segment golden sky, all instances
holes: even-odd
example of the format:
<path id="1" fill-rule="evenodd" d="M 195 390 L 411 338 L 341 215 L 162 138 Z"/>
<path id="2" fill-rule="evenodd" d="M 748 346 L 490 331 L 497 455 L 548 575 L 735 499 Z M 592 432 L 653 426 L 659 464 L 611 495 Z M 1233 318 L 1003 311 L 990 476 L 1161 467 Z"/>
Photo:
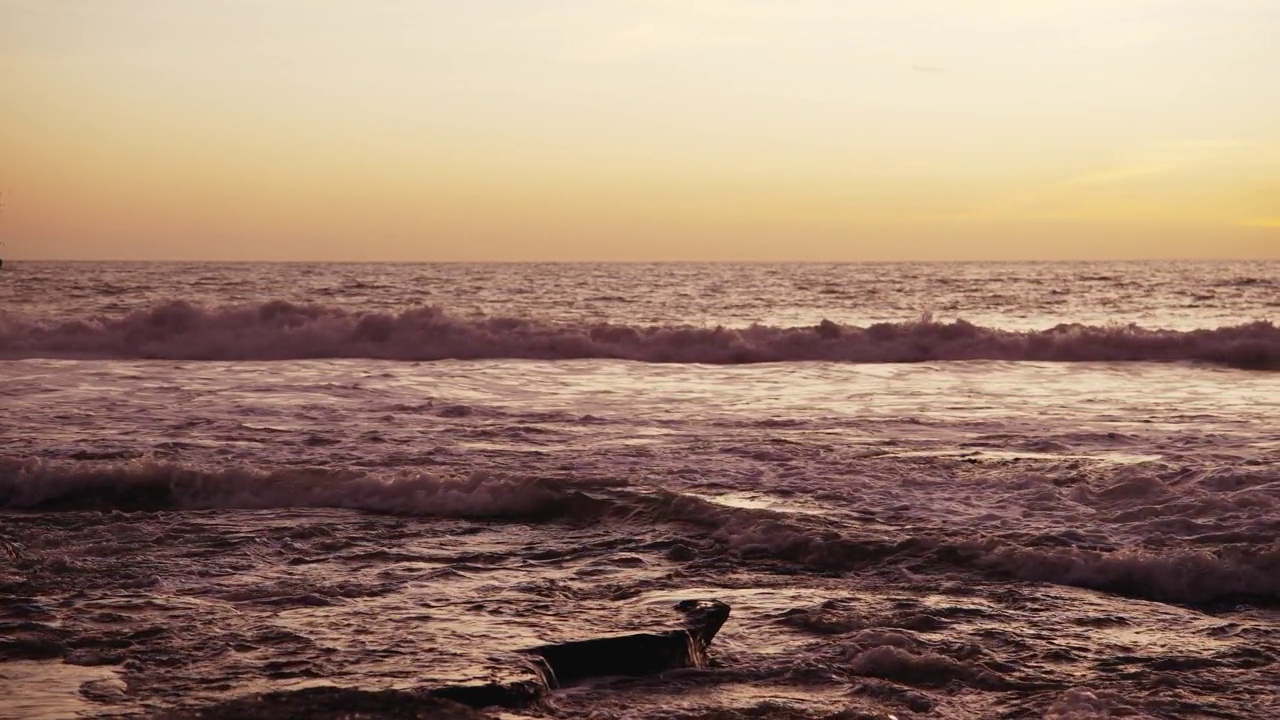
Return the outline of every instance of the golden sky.
<path id="1" fill-rule="evenodd" d="M 1280 2 L 1269 0 L 549 0 L 0 0 L 0 189 L 7 192 L 0 227 L 4 258 L 80 259 L 357 260 L 845 260 L 1280 257 Z"/>

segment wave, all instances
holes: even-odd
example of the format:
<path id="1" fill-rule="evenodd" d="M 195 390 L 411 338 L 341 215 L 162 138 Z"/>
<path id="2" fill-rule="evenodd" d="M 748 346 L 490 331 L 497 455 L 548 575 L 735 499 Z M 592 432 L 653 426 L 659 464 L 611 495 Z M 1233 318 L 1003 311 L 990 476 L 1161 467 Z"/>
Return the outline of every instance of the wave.
<path id="1" fill-rule="evenodd" d="M 1207 604 L 1236 598 L 1273 604 L 1280 601 L 1280 542 L 1268 533 L 1244 542 L 1227 542 L 1213 548 L 1171 547 L 1157 552 L 1134 548 L 1103 552 L 1070 547 L 1048 548 L 1023 546 L 1010 539 L 990 537 L 954 538 L 913 535 L 897 536 L 863 532 L 810 517 L 801 518 L 769 510 L 728 507 L 703 499 L 667 491 L 637 496 L 626 504 L 645 508 L 655 520 L 684 523 L 704 528 L 723 551 L 737 560 L 773 562 L 825 572 L 863 571 L 886 564 L 908 564 L 919 570 L 963 568 L 998 577 L 1086 588 L 1120 595 L 1172 603 Z"/>
<path id="2" fill-rule="evenodd" d="M 1207 549 L 1185 545 L 1154 551 L 1123 549 L 1106 552 L 1067 546 L 1045 548 L 996 537 L 953 538 L 857 531 L 846 524 L 770 510 L 734 507 L 674 491 L 637 489 L 620 480 L 567 480 L 484 473 L 453 477 L 411 472 L 381 477 L 357 471 L 314 467 L 265 471 L 243 468 L 208 470 L 179 464 L 149 461 L 101 462 L 0 461 L 0 509 L 32 511 L 95 511 L 345 509 L 393 515 L 526 522 L 599 522 L 684 527 L 682 535 L 706 553 L 734 562 L 772 563 L 824 573 L 862 571 L 878 566 L 904 564 L 921 571 L 961 568 L 992 576 L 1080 587 L 1165 602 L 1201 604 L 1243 597 L 1272 604 L 1280 600 L 1280 544 L 1270 534 L 1240 542 L 1224 542 Z"/>
<path id="3" fill-rule="evenodd" d="M 796 361 L 901 362 L 948 360 L 1065 361 L 1199 361 L 1253 369 L 1280 369 L 1280 328 L 1265 320 L 1221 328 L 1184 331 L 1144 328 L 1132 325 L 1098 326 L 1064 324 L 1040 331 L 1017 331 L 977 326 L 966 321 L 939 322 L 926 317 L 916 321 L 854 326 L 824 320 L 816 326 L 780 327 L 757 325 L 743 328 L 554 323 L 534 319 L 504 317 L 460 318 L 434 307 L 413 308 L 396 313 L 357 311 L 332 306 L 278 301 L 246 305 L 203 307 L 183 301 L 171 301 L 121 316 L 54 320 L 0 311 L 0 357 L 11 359 L 46 357 L 93 359 L 265 360 L 352 358 L 408 360 L 480 359 L 618 359 L 651 362 L 726 364 Z"/>
<path id="4" fill-rule="evenodd" d="M 1223 545 L 1211 552 L 1195 549 L 1152 551 L 1124 550 L 1107 553 L 1072 548 L 1046 549 L 1003 546 L 987 541 L 965 544 L 965 550 L 977 551 L 976 564 L 1019 579 L 1103 590 L 1122 595 L 1175 602 L 1206 603 L 1229 598 L 1254 598 L 1274 602 L 1280 600 L 1280 543 Z"/>
<path id="5" fill-rule="evenodd" d="M 550 480 L 478 473 L 463 477 L 436 476 L 424 473 L 407 473 L 397 476 L 377 477 L 356 471 L 315 467 L 265 471 L 243 468 L 209 470 L 178 464 L 151 461 L 74 463 L 0 460 L 0 508 L 42 511 L 146 511 L 169 510 L 327 508 L 348 509 L 390 514 L 471 519 L 548 519 L 574 512 L 574 505 L 585 501 L 585 497 Z"/>

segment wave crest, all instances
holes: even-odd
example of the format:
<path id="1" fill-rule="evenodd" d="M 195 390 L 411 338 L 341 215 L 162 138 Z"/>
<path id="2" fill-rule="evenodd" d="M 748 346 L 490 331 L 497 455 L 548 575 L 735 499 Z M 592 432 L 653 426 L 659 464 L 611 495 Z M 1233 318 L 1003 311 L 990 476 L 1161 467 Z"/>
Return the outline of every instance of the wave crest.
<path id="1" fill-rule="evenodd" d="M 0 509 L 41 511 L 151 511 L 162 510 L 330 508 L 409 516 L 529 522 L 609 522 L 682 527 L 706 539 L 701 551 L 742 561 L 772 563 L 819 572 L 847 572 L 903 562 L 917 569 L 965 568 L 998 577 L 1081 587 L 1157 601 L 1198 604 L 1245 597 L 1271 604 L 1280 599 L 1280 545 L 1271 536 L 1221 544 L 1211 550 L 1184 546 L 1155 551 L 1132 549 L 1103 552 L 1073 547 L 1042 548 L 993 537 L 962 539 L 917 534 L 862 532 L 846 525 L 764 509 L 726 506 L 703 498 L 665 490 L 645 491 L 615 479 L 565 480 L 478 472 L 458 478 L 411 472 L 379 477 L 348 469 L 292 468 L 270 471 L 236 468 L 213 470 L 162 462 L 25 462 L 0 459 Z"/>
<path id="2" fill-rule="evenodd" d="M 1182 331 L 1125 326 L 1060 325 L 1041 331 L 1015 331 L 977 326 L 966 321 L 940 322 L 931 319 L 857 327 L 824 320 L 816 326 L 782 327 L 755 325 L 744 328 L 551 323 L 534 319 L 502 317 L 460 318 L 432 306 L 396 312 L 359 312 L 332 306 L 275 301 L 259 304 L 205 307 L 182 301 L 171 301 L 118 317 L 89 317 L 58 321 L 0 312 L 0 358 L 60 357 L 118 359 L 225 360 L 269 360 L 343 358 L 411 360 L 474 359 L 620 359 L 636 361 L 723 364 L 798 361 L 905 362 L 941 360 L 1122 361 L 1201 361 L 1255 369 L 1280 369 L 1280 329 L 1267 320 L 1213 329 Z"/>
<path id="3" fill-rule="evenodd" d="M 146 461 L 111 463 L 6 462 L 0 463 L 0 508 L 52 511 L 95 510 L 147 511 L 166 510 L 316 508 L 339 508 L 390 514 L 460 518 L 548 519 L 587 510 L 577 507 L 585 498 L 548 480 L 478 472 L 465 477 L 442 477 L 418 472 L 383 478 L 354 471 L 319 468 L 296 468 L 267 472 L 240 467 L 212 471 L 176 464 Z"/>

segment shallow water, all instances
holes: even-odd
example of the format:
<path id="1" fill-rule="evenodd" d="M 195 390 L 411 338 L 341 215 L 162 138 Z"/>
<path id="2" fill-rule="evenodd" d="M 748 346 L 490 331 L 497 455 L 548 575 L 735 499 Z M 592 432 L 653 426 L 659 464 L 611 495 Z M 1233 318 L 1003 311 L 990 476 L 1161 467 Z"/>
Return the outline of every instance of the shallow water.
<path id="1" fill-rule="evenodd" d="M 330 323 L 339 305 L 352 324 L 254 326 L 249 336 L 230 302 L 248 303 L 255 318 L 274 300 L 316 301 L 315 288 L 368 283 L 369 266 L 5 266 L 10 295 L 0 316 L 0 618 L 11 638 L 0 644 L 0 680 L 22 704 L 0 707 L 0 717 L 142 714 L 184 704 L 210 705 L 251 692 L 326 684 L 372 689 L 504 677 L 512 650 L 650 626 L 667 606 L 686 598 L 720 598 L 734 609 L 711 649 L 714 667 L 558 690 L 510 717 L 1255 717 L 1280 713 L 1280 374 L 1173 354 L 1174 362 L 935 359 L 913 363 L 788 361 L 750 364 L 656 363 L 562 351 L 534 358 L 501 349 L 547 347 L 525 327 L 506 325 L 508 336 L 471 312 L 529 319 L 541 330 L 601 323 L 776 324 L 768 342 L 795 352 L 790 325 L 832 321 L 914 323 L 921 309 L 949 298 L 958 316 L 996 332 L 1147 319 L 1181 334 L 1263 320 L 1280 292 L 1277 264 L 959 266 L 968 285 L 942 283 L 946 266 L 891 266 L 901 282 L 890 294 L 883 266 L 396 266 L 358 297 L 322 300 Z M 358 326 L 360 313 L 400 313 L 424 297 L 443 305 L 458 327 L 485 327 L 491 352 L 474 359 L 392 360 L 346 352 L 265 362 L 261 350 Z M 582 299 L 625 280 L 629 301 Z M 795 296 L 754 297 L 750 283 L 773 282 Z M 1271 349 L 1265 324 L 1244 342 L 1263 355 Z M 191 339 L 216 337 L 218 353 L 191 354 Z M 1211 292 L 1220 300 L 1176 305 L 1177 294 Z M 421 333 L 397 348 L 454 342 Z M 184 350 L 143 360 L 139 332 L 149 347 Z M 349 334 L 310 348 L 353 348 Z"/>

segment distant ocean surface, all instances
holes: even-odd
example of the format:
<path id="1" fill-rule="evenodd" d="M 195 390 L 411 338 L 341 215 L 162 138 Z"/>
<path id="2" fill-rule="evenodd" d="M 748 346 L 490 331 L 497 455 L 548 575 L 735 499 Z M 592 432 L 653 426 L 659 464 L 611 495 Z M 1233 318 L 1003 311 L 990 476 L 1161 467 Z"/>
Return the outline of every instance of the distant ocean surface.
<path id="1" fill-rule="evenodd" d="M 507 718 L 1280 718 L 1280 327 L 1280 262 L 779 264 L 297 264 L 66 263 L 8 261 L 0 272 L 0 698 L 0 718 L 143 717 L 217 713 L 249 694 L 328 685 L 362 690 L 415 689 L 520 676 L 519 649 L 648 628 L 680 599 L 720 599 L 732 614 L 710 647 L 711 665 L 640 678 L 592 680 L 501 711 Z"/>

